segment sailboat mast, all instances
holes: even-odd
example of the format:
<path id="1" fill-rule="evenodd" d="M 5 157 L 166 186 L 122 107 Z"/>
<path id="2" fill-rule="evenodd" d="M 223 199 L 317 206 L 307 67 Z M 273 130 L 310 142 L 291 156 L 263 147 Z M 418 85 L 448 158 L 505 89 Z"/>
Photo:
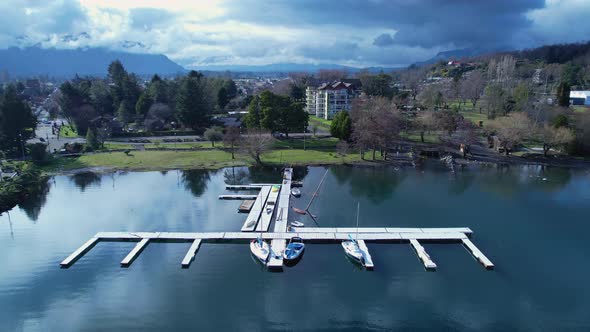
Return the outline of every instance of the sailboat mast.
<path id="1" fill-rule="evenodd" d="M 355 240 L 358 240 L 359 221 L 359 214 L 360 206 L 360 202 L 357 202 L 357 215 L 356 222 L 357 220 L 356 231 L 356 236 Z"/>

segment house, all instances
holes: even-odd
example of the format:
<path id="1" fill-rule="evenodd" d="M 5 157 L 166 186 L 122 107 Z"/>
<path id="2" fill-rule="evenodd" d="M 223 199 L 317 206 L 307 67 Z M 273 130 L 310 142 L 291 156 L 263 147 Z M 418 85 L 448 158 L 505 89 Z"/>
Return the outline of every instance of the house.
<path id="1" fill-rule="evenodd" d="M 590 91 L 571 91 L 570 94 L 570 104 L 573 105 L 590 105 Z"/>
<path id="2" fill-rule="evenodd" d="M 328 83 L 324 83 L 317 87 L 307 87 L 306 92 L 306 111 L 310 114 L 326 119 L 332 119 L 337 112 L 344 111 L 350 111 L 352 104 L 352 100 L 360 94 L 360 80 L 344 80 Z"/>

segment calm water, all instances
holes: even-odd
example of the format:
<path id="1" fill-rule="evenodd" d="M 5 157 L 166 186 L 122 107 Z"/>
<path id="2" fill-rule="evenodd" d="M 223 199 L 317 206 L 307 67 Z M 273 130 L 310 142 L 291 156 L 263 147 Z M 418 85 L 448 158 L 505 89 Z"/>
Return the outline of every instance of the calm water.
<path id="1" fill-rule="evenodd" d="M 69 269 L 60 269 L 58 263 L 98 231 L 236 231 L 246 216 L 235 213 L 240 201 L 218 201 L 226 183 L 268 182 L 280 180 L 280 170 L 249 171 L 245 169 L 179 172 L 121 173 L 102 175 L 57 176 L 49 181 L 46 192 L 0 218 L 0 331 L 208 330 L 213 331 L 302 330 L 344 330 L 521 331 L 590 330 L 590 263 L 590 173 L 532 167 L 468 170 L 453 175 L 442 169 L 414 170 L 331 168 L 319 196 L 312 208 L 321 226 L 353 226 L 357 200 L 360 204 L 361 226 L 426 227 L 468 226 L 474 230 L 473 242 L 497 265 L 495 271 L 486 271 L 459 244 L 428 244 L 424 245 L 439 267 L 436 272 L 426 272 L 408 244 L 368 244 L 377 268 L 371 272 L 359 270 L 345 258 L 340 245 L 309 245 L 301 263 L 280 273 L 265 273 L 252 259 L 246 244 L 203 244 L 190 269 L 180 269 L 180 263 L 190 244 L 150 244 L 128 270 L 118 267 L 134 243 L 100 243 Z M 294 201 L 294 206 L 303 207 L 326 169 L 309 167 L 295 172 L 304 179 L 303 198 Z"/>

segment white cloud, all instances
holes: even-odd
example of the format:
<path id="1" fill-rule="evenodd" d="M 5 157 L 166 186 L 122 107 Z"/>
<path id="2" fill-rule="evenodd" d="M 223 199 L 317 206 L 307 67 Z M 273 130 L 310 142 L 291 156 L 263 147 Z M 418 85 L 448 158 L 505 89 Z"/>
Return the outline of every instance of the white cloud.
<path id="1" fill-rule="evenodd" d="M 325 12 L 330 6 L 295 8 L 290 3 L 266 3 L 257 2 L 244 3 L 240 0 L 62 0 L 49 1 L 22 0 L 2 0 L 0 10 L 5 15 L 0 22 L 0 47 L 40 45 L 44 47 L 72 48 L 83 47 L 104 47 L 120 50 L 141 43 L 128 50 L 139 52 L 163 53 L 186 67 L 210 64 L 263 64 L 280 62 L 319 63 L 331 62 L 359 66 L 407 64 L 426 59 L 444 49 L 465 47 L 466 40 L 479 34 L 460 33 L 462 41 L 440 43 L 426 27 L 431 14 L 420 12 L 425 21 L 420 27 L 400 13 L 388 20 L 383 12 L 394 7 L 402 9 L 409 4 L 402 2 L 394 6 L 388 2 L 367 3 L 371 11 L 354 13 L 360 19 L 354 22 L 344 19 L 353 13 Z M 546 7 L 525 12 L 530 24 L 524 26 L 519 19 L 519 11 L 540 7 L 522 5 L 518 9 L 497 5 L 499 11 L 504 12 L 516 23 L 512 34 L 500 39 L 521 46 L 528 47 L 548 42 L 576 41 L 585 38 L 590 28 L 590 3 L 586 0 L 547 0 Z M 383 35 L 394 36 L 388 45 L 374 45 L 375 38 Z M 404 35 L 413 43 L 405 43 L 397 38 L 398 28 L 404 29 Z M 451 32 L 439 31 L 435 34 L 449 36 L 455 31 L 450 27 Z M 488 19 L 488 23 L 496 24 L 494 19 Z M 491 37 L 487 42 L 496 42 Z M 478 43 L 486 43 L 478 38 Z"/>

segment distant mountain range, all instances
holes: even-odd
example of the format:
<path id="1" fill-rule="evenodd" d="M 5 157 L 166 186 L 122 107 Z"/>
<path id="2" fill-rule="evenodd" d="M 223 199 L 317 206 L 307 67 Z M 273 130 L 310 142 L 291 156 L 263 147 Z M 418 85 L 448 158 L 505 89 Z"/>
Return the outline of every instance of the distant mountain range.
<path id="1" fill-rule="evenodd" d="M 340 70 L 350 72 L 358 72 L 364 70 L 371 72 L 379 72 L 381 71 L 388 72 L 402 68 L 380 67 L 372 67 L 362 68 L 333 64 L 307 64 L 285 63 L 277 63 L 279 64 L 257 65 L 212 65 L 198 66 L 194 69 L 206 71 L 222 71 L 241 72 L 264 73 L 279 72 L 283 73 L 296 72 L 307 72 L 312 73 L 323 69 L 326 70 Z"/>
<path id="2" fill-rule="evenodd" d="M 106 76 L 109 63 L 115 60 L 120 60 L 128 71 L 140 75 L 151 75 L 155 74 L 170 75 L 186 72 L 184 68 L 163 55 L 141 54 L 117 52 L 99 48 L 65 50 L 53 49 L 44 49 L 35 47 L 19 48 L 0 49 L 0 71 L 7 70 L 12 77 L 26 77 L 42 75 L 63 78 L 70 78 L 77 74 L 81 76 L 87 75 L 98 76 Z"/>
<path id="3" fill-rule="evenodd" d="M 447 61 L 453 59 L 460 59 L 466 57 L 473 57 L 489 53 L 495 53 L 501 50 L 480 49 L 476 49 L 466 48 L 464 49 L 458 49 L 445 51 L 437 53 L 434 57 L 424 61 L 414 63 L 414 65 L 419 66 L 431 64 L 436 63 L 440 61 Z"/>

